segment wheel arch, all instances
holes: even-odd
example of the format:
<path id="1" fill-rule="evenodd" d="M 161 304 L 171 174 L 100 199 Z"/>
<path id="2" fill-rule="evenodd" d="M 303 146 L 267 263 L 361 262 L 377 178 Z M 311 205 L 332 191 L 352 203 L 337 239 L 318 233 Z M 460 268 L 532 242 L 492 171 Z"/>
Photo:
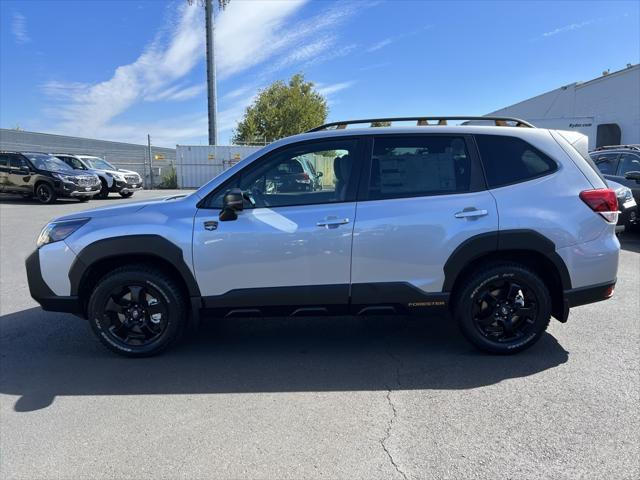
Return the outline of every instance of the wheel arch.
<path id="1" fill-rule="evenodd" d="M 166 272 L 179 283 L 186 295 L 192 298 L 200 298 L 200 290 L 191 270 L 184 261 L 182 249 L 168 240 L 158 235 L 130 235 L 99 240 L 83 248 L 79 253 L 70 268 L 69 275 L 71 295 L 79 296 L 84 303 L 97 282 L 108 272 L 125 265 L 138 264 L 146 264 L 162 270 Z"/>
<path id="2" fill-rule="evenodd" d="M 521 264 L 537 273 L 543 280 L 548 287 L 552 298 L 552 315 L 560 321 L 565 321 L 567 314 L 564 299 L 564 291 L 571 289 L 571 279 L 566 265 L 555 249 L 555 244 L 548 238 L 533 230 L 508 230 L 477 235 L 462 243 L 452 254 L 444 265 L 445 280 L 443 286 L 443 291 L 451 292 L 454 297 L 460 285 L 466 277 L 479 268 L 490 263 L 501 262 L 513 262 Z"/>

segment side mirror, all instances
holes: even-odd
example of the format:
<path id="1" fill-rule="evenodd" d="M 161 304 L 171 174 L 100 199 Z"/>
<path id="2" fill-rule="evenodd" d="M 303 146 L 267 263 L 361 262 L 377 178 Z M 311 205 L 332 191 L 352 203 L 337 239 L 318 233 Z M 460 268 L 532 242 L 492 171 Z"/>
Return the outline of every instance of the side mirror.
<path id="1" fill-rule="evenodd" d="M 629 180 L 635 180 L 635 181 L 640 183 L 640 171 L 630 171 L 625 173 L 625 178 Z"/>
<path id="2" fill-rule="evenodd" d="M 318 171 L 316 175 L 319 178 L 323 176 L 323 172 L 322 171 Z"/>
<path id="3" fill-rule="evenodd" d="M 235 211 L 242 211 L 243 207 L 244 197 L 242 192 L 239 188 L 235 188 L 228 191 L 223 198 L 223 208 L 229 208 Z"/>
<path id="4" fill-rule="evenodd" d="M 243 205 L 244 197 L 242 191 L 237 188 L 228 191 L 223 198 L 223 208 L 219 215 L 219 221 L 232 221 L 238 218 L 237 212 L 243 210 Z"/>
<path id="5" fill-rule="evenodd" d="M 30 168 L 27 166 L 23 166 L 19 167 L 18 171 L 20 174 L 29 175 L 31 172 Z"/>

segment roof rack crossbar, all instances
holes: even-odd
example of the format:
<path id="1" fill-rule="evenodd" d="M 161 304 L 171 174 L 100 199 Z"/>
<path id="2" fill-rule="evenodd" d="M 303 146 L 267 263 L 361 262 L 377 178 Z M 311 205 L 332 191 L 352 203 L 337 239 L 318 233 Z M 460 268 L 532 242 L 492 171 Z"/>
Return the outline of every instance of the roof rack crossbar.
<path id="1" fill-rule="evenodd" d="M 495 126 L 511 126 L 506 122 L 515 122 L 516 127 L 536 128 L 535 126 L 528 122 L 518 118 L 497 116 L 420 116 L 416 117 L 400 117 L 378 118 L 341 121 L 327 123 L 309 130 L 306 132 L 308 133 L 332 129 L 345 129 L 348 125 L 361 124 L 375 124 L 399 122 L 415 121 L 417 126 L 447 125 L 449 120 L 466 121 L 493 121 Z"/>
<path id="2" fill-rule="evenodd" d="M 595 151 L 611 150 L 624 149 L 639 150 L 640 152 L 640 145 L 632 144 L 628 144 L 626 145 L 608 145 L 604 146 L 596 147 Z"/>

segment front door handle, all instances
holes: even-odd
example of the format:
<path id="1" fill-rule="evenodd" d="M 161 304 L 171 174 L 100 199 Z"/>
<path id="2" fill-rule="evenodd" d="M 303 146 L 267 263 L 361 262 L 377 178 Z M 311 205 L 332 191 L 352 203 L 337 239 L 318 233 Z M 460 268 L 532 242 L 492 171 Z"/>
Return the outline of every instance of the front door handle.
<path id="1" fill-rule="evenodd" d="M 475 218 L 488 215 L 488 211 L 483 209 L 478 209 L 471 207 L 473 208 L 466 208 L 462 211 L 455 213 L 455 218 Z"/>
<path id="2" fill-rule="evenodd" d="M 205 230 L 209 231 L 213 231 L 217 229 L 218 227 L 218 221 L 206 221 L 205 220 L 204 225 Z"/>
<path id="3" fill-rule="evenodd" d="M 332 228 L 336 228 L 340 225 L 347 224 L 349 223 L 349 219 L 347 218 L 340 219 L 333 217 L 329 218 L 327 218 L 321 221 L 317 222 L 316 226 L 321 227 Z"/>

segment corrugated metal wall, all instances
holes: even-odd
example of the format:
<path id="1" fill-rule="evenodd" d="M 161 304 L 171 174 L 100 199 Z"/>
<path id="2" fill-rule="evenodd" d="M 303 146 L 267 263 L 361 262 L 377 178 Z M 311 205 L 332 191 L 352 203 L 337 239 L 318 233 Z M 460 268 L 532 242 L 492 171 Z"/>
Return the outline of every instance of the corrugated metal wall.
<path id="1" fill-rule="evenodd" d="M 146 145 L 125 143 L 83 138 L 7 129 L 0 129 L 0 150 L 23 151 L 33 151 L 55 153 L 65 153 L 94 155 L 104 158 L 118 167 L 135 171 L 144 177 L 146 186 L 150 185 L 148 150 Z M 152 146 L 153 167 L 154 185 L 158 185 L 162 180 L 162 176 L 167 173 L 171 165 L 175 163 L 176 155 L 175 149 Z M 156 160 L 155 155 L 160 155 L 165 158 Z"/>
<path id="2" fill-rule="evenodd" d="M 198 188 L 234 164 L 263 147 L 237 146 L 188 146 L 178 145 L 176 153 L 176 163 L 178 187 L 187 189 Z"/>

